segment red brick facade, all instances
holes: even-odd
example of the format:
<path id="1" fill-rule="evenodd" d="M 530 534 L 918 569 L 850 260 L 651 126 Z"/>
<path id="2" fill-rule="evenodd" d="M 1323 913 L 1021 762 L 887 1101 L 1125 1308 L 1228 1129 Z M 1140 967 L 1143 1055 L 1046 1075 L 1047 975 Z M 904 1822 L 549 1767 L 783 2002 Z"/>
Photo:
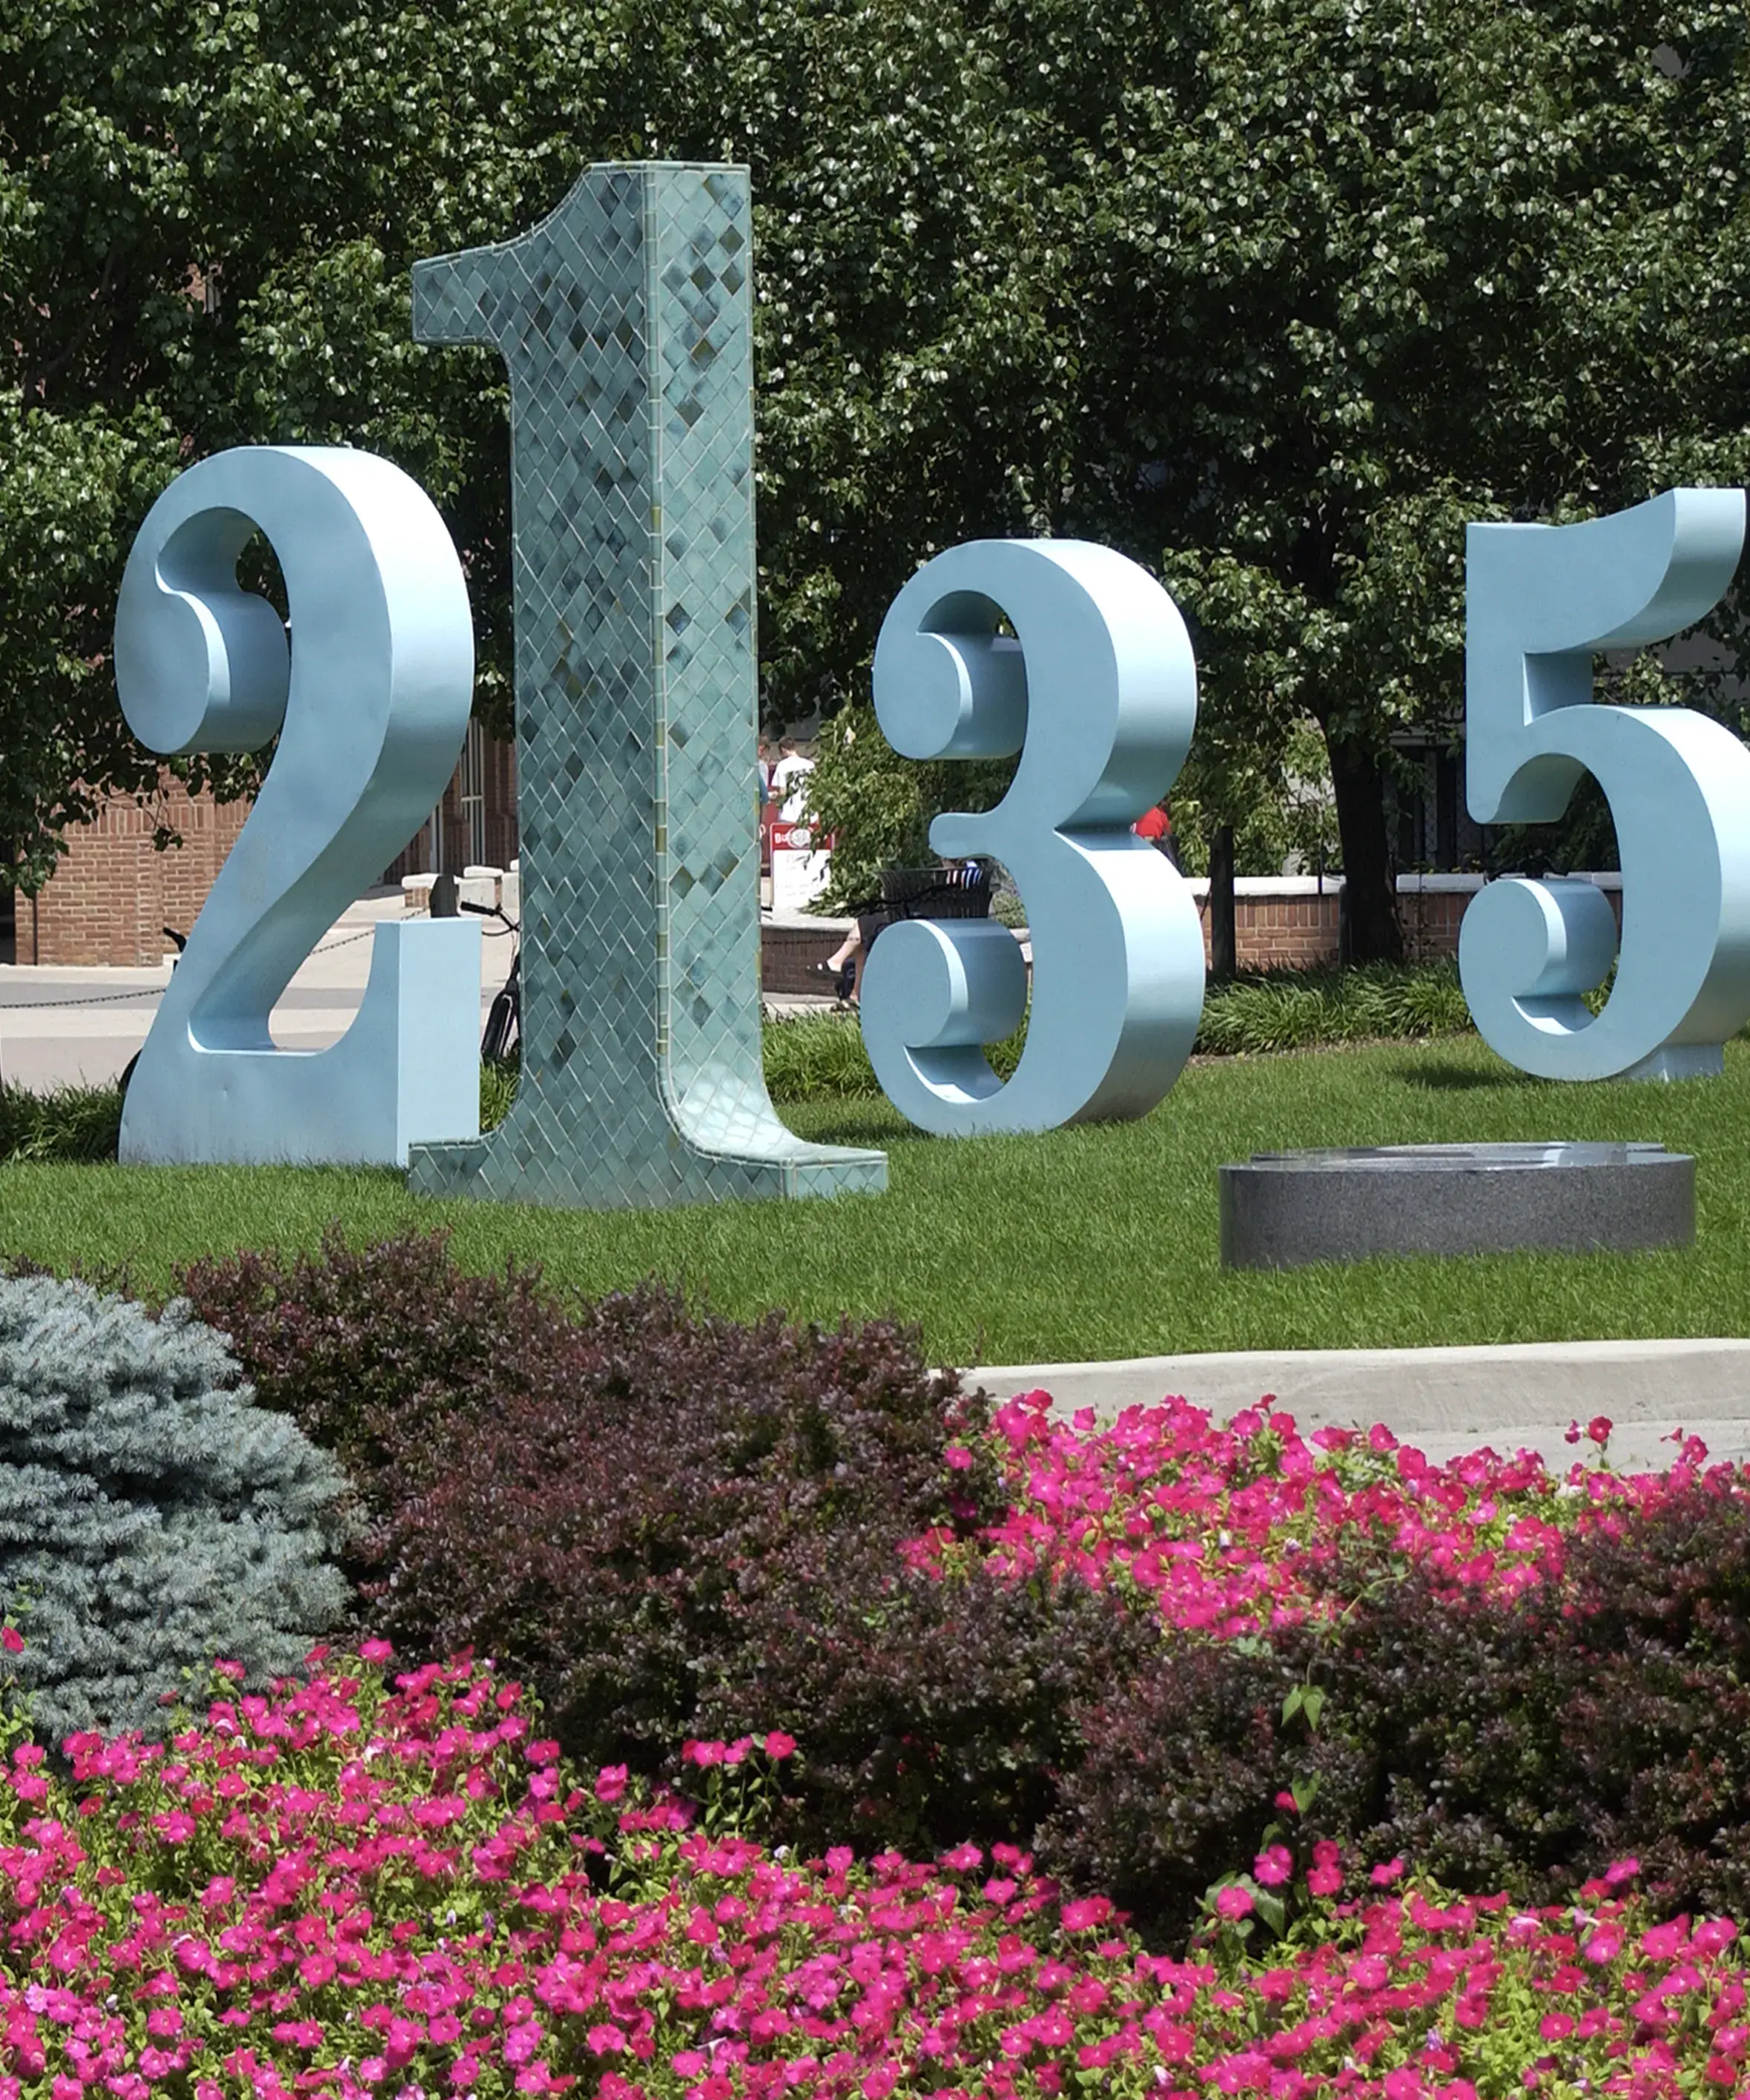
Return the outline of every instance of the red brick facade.
<path id="1" fill-rule="evenodd" d="M 108 801 L 92 823 L 70 833 L 68 851 L 38 898 L 16 899 L 15 960 L 20 964 L 129 966 L 156 964 L 170 947 L 162 928 L 187 932 L 252 805 L 248 801 L 218 805 L 208 796 L 193 797 L 166 774 L 158 801 L 143 808 L 124 796 Z M 438 867 L 458 873 L 468 863 L 506 867 L 517 854 L 514 748 L 476 737 L 474 749 L 452 778 L 441 803 L 442 860 L 433 855 L 432 825 L 426 823 L 382 875 L 386 882 Z M 161 823 L 181 834 L 182 845 L 159 853 L 152 841 Z"/>
<path id="2" fill-rule="evenodd" d="M 187 932 L 249 812 L 248 802 L 218 805 L 209 796 L 193 797 L 166 774 L 158 801 L 143 807 L 124 797 L 108 801 L 92 823 L 71 834 L 68 849 L 55 875 L 36 899 L 19 896 L 15 908 L 15 959 L 20 964 L 154 965 L 171 949 L 162 928 Z M 160 854 L 153 846 L 154 833 L 161 823 L 180 832 L 183 845 Z"/>
<path id="3" fill-rule="evenodd" d="M 77 965 L 156 964 L 167 950 L 164 926 L 187 931 L 249 812 L 246 802 L 218 806 L 206 797 L 193 798 L 166 775 L 161 802 L 143 809 L 124 799 L 108 804 L 93 823 L 74 834 L 63 864 L 37 899 L 17 899 L 16 961 Z M 386 880 L 441 868 L 458 873 L 469 864 L 507 867 L 517 854 L 514 748 L 477 737 L 441 804 L 441 857 L 427 823 L 383 874 Z M 1336 961 L 1339 942 L 1340 884 L 1305 878 L 1240 879 L 1236 901 L 1237 951 L 1241 969 L 1298 968 Z M 1418 961 L 1456 954 L 1460 921 L 1476 885 L 1476 878 L 1410 876 L 1399 878 L 1398 911 L 1408 958 Z M 768 959 L 767 990 L 803 990 L 809 962 L 837 946 L 840 933 L 824 926 L 793 929 Z M 159 854 L 152 836 L 161 820 L 182 833 L 183 846 Z M 1208 958 L 1209 925 L 1206 885 L 1198 884 L 1198 902 Z M 1620 891 L 1611 877 L 1607 892 L 1620 917 Z"/>
<path id="4" fill-rule="evenodd" d="M 1328 887 L 1324 895 L 1266 897 L 1236 893 L 1235 902 L 1235 933 L 1238 960 L 1241 969 L 1303 968 L 1335 960 L 1338 949 L 1338 892 Z M 1211 940 L 1207 895 L 1198 898 L 1203 924 L 1206 964 L 1210 964 Z"/>
<path id="5" fill-rule="evenodd" d="M 1236 900 L 1236 935 L 1240 968 L 1244 971 L 1274 968 L 1303 968 L 1337 961 L 1339 944 L 1340 884 L 1327 881 L 1321 893 L 1310 879 L 1285 878 L 1267 883 L 1240 878 Z M 1479 877 L 1400 876 L 1396 903 L 1406 959 L 1414 963 L 1457 955 L 1461 920 L 1479 884 Z M 1620 925 L 1622 901 L 1618 879 L 1605 878 L 1605 889 Z M 1199 895 L 1207 965 L 1210 958 L 1210 933 L 1206 895 Z"/>
<path id="6" fill-rule="evenodd" d="M 1309 894 L 1247 894 L 1243 880 L 1236 902 L 1236 939 L 1241 970 L 1301 969 L 1336 962 L 1339 946 L 1340 887 L 1330 883 Z M 1419 962 L 1457 953 L 1459 923 L 1473 892 L 1413 892 L 1400 887 L 1397 904 L 1407 960 Z M 1206 898 L 1201 898 L 1206 964 L 1210 958 L 1210 930 Z"/>

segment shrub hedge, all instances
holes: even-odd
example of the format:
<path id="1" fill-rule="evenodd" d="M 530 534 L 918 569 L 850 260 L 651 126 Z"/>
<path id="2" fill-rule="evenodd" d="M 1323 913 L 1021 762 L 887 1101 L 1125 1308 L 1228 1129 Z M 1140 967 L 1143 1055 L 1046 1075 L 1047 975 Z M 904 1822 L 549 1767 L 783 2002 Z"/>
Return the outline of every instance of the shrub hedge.
<path id="1" fill-rule="evenodd" d="M 1207 986 L 1194 1050 L 1201 1055 L 1258 1054 L 1378 1039 L 1418 1039 L 1468 1030 L 1472 1024 L 1454 961 L 1261 972 Z M 831 1097 L 873 1098 L 881 1091 L 866 1055 L 858 1021 L 851 1015 L 822 1012 L 774 1021 L 765 1028 L 764 1065 L 773 1100 L 787 1103 Z M 992 1067 L 1003 1079 L 1012 1076 L 1025 1043 L 1022 1032 L 986 1050 Z"/>
<path id="2" fill-rule="evenodd" d="M 827 1333 L 772 1318 L 741 1327 L 651 1287 L 588 1306 L 563 1304 L 532 1272 L 465 1277 L 439 1238 L 354 1250 L 333 1235 L 317 1257 L 204 1262 L 180 1279 L 201 1317 L 225 1331 L 259 1396 L 342 1458 L 371 1523 L 348 1568 L 359 1590 L 355 1625 L 417 1662 L 474 1648 L 530 1682 L 556 1738 L 578 1758 L 683 1780 L 682 1741 L 787 1730 L 800 1744 L 769 1815 L 771 1837 L 818 1846 L 1029 1842 L 1046 1869 L 1115 1896 L 1161 1943 L 1183 1943 L 1211 1883 L 1279 1833 L 1298 1852 L 1333 1839 L 1361 1866 L 1405 1856 L 1457 1890 L 1556 1901 L 1629 1851 L 1666 1908 L 1750 1912 L 1750 1514 L 1740 1482 L 1717 1473 L 1649 1499 L 1569 1542 L 1561 1577 L 1511 1599 L 1461 1592 L 1373 1543 L 1342 1574 L 1352 1604 L 1333 1630 L 1311 1621 L 1236 1641 L 1166 1629 L 1132 1586 L 1037 1570 L 1018 1581 L 963 1552 L 941 1574 L 906 1546 L 933 1525 L 967 1541 L 1003 1513 L 1004 1491 L 985 1401 L 923 1363 L 915 1335 L 884 1323 Z"/>
<path id="3" fill-rule="evenodd" d="M 1204 1882 L 1285 1820 L 1304 1862 L 1314 1842 L 1335 1839 L 1348 1858 L 1371 1864 L 1402 1857 L 1457 1890 L 1480 1895 L 1505 1888 L 1524 1903 L 1558 1903 L 1620 1858 L 1636 1856 L 1647 1894 L 1665 1911 L 1750 1915 L 1750 1517 L 1742 1489 L 1716 1480 L 1695 1483 L 1570 1544 L 1562 1582 L 1512 1600 L 1461 1595 L 1422 1568 L 1368 1585 L 1335 1635 L 1310 1625 L 1281 1629 L 1267 1641 L 1166 1643 L 1135 1675 L 1077 1711 L 1082 1754 L 1063 1776 L 1039 1847 L 1041 1860 L 1077 1885 L 1099 1886 L 1170 1935 L 1189 1925 Z M 1323 1692 L 1317 1730 L 1281 1719 L 1285 1700 L 1307 1683 Z M 1285 1789 L 1315 1782 L 1303 1818 L 1274 1807 Z"/>
<path id="4" fill-rule="evenodd" d="M 352 1525 L 344 1476 L 334 1459 L 281 1416 L 257 1407 L 217 1337 L 177 1304 L 154 1319 L 139 1305 L 81 1282 L 36 1277 L 0 1278 L 0 1617 L 27 1636 L 11 1668 L 42 1727 L 57 1740 L 81 1729 L 163 1731 L 163 1696 L 180 1695 L 185 1672 L 206 1670 L 218 1657 L 240 1664 L 256 1689 L 293 1668 L 316 1635 L 342 1616 L 348 1593 L 334 1564 Z"/>

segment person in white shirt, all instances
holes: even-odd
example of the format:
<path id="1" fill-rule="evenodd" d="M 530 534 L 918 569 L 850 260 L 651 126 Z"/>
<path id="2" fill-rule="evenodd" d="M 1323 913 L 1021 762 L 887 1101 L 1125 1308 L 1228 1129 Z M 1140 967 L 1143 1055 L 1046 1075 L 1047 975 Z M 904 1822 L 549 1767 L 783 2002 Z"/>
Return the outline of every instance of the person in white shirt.
<path id="1" fill-rule="evenodd" d="M 814 761 L 803 755 L 795 739 L 784 739 L 780 744 L 780 757 L 772 773 L 770 792 L 781 805 L 780 815 L 785 823 L 801 823 L 806 816 L 808 775 L 813 770 Z"/>

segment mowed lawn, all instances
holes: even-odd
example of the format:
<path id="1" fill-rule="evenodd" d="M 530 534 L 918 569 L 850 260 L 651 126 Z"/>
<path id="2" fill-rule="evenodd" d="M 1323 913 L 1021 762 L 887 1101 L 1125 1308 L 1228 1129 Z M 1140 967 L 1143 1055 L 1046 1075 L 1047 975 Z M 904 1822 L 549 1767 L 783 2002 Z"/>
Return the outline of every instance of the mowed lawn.
<path id="1" fill-rule="evenodd" d="M 1027 1138 L 950 1142 L 913 1132 L 884 1102 L 819 1103 L 784 1112 L 804 1135 L 888 1149 L 891 1189 L 884 1197 L 638 1212 L 576 1212 L 416 1200 L 388 1171 L 13 1166 L 0 1167 L 0 1250 L 97 1274 L 125 1266 L 137 1288 L 162 1289 L 178 1261 L 244 1246 L 314 1246 L 333 1220 L 355 1240 L 445 1226 L 467 1268 L 540 1262 L 553 1281 L 595 1295 L 655 1274 L 733 1315 L 752 1316 L 777 1307 L 813 1321 L 891 1313 L 922 1326 L 928 1350 L 943 1363 L 1034 1363 L 1189 1351 L 1750 1334 L 1750 1044 L 1730 1044 L 1722 1081 L 1562 1087 L 1519 1075 L 1473 1039 L 1445 1039 L 1194 1065 L 1156 1112 L 1140 1123 L 1069 1129 Z M 1505 1140 L 1655 1140 L 1698 1157 L 1699 1236 L 1692 1251 L 1641 1255 L 1529 1255 L 1386 1261 L 1267 1275 L 1223 1273 L 1218 1263 L 1216 1171 L 1220 1162 L 1287 1146 Z"/>

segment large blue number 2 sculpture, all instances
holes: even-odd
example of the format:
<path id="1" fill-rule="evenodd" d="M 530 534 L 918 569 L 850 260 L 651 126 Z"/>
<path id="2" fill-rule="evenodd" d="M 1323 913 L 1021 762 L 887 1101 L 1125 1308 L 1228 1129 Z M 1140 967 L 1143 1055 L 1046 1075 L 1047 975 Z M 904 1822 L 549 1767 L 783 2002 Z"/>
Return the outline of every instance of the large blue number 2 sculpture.
<path id="1" fill-rule="evenodd" d="M 1582 771 L 1597 778 L 1615 818 L 1623 881 L 1620 945 L 1607 899 L 1586 880 L 1501 879 L 1479 892 L 1461 923 L 1460 957 L 1462 985 L 1480 1034 L 1504 1059 L 1537 1076 L 1579 1080 L 1621 1076 L 1670 1079 L 1719 1073 L 1724 1043 L 1750 1018 L 1750 752 L 1724 727 L 1690 710 L 1593 704 L 1594 652 L 1659 642 L 1704 616 L 1726 589 L 1739 562 L 1746 518 L 1741 491 L 1682 489 L 1611 517 L 1567 527 L 1474 523 L 1467 534 L 1466 786 L 1470 813 L 1481 823 L 1535 823 L 1559 818 Z M 1594 1020 L 1580 995 L 1604 981 L 1614 958 L 1617 972 L 1608 1001 Z"/>
<path id="2" fill-rule="evenodd" d="M 119 1149 L 124 1161 L 405 1162 L 413 1140 L 461 1137 L 478 1130 L 480 938 L 477 922 L 379 924 L 363 1007 L 339 1043 L 314 1053 L 276 1047 L 269 1029 L 273 1006 L 318 938 L 391 861 L 441 796 L 461 748 L 470 706 L 474 655 L 468 598 L 459 562 L 440 517 L 418 486 L 386 460 L 339 449 L 260 448 L 220 453 L 180 474 L 150 511 L 129 557 L 117 611 L 114 663 L 129 725 L 149 749 L 166 754 L 254 751 L 280 734 L 262 792 L 205 905 L 156 1017 L 126 1096 Z M 292 638 L 269 602 L 239 588 L 236 561 L 258 527 L 278 554 L 289 598 Z"/>
<path id="3" fill-rule="evenodd" d="M 868 955 L 861 1000 L 865 1044 L 884 1091 L 914 1123 L 945 1136 L 1040 1130 L 1068 1122 L 1141 1116 L 1165 1096 L 1191 1052 L 1202 1007 L 1205 953 L 1197 906 L 1175 867 L 1129 828 L 1176 778 L 1195 726 L 1196 672 L 1189 640 L 1174 602 L 1148 573 L 1113 550 L 1078 541 L 984 541 L 954 548 L 930 562 L 901 591 L 884 622 L 874 664 L 876 716 L 894 748 L 915 759 L 1022 754 L 1007 796 L 992 812 L 938 816 L 929 837 L 942 856 L 991 856 L 1013 875 L 1027 914 L 1033 947 L 1033 991 L 1025 1052 L 1012 1079 L 999 1083 L 981 1048 L 1017 1027 L 1028 1005 L 1025 967 L 1014 936 L 996 923 L 902 921 L 884 929 Z"/>

